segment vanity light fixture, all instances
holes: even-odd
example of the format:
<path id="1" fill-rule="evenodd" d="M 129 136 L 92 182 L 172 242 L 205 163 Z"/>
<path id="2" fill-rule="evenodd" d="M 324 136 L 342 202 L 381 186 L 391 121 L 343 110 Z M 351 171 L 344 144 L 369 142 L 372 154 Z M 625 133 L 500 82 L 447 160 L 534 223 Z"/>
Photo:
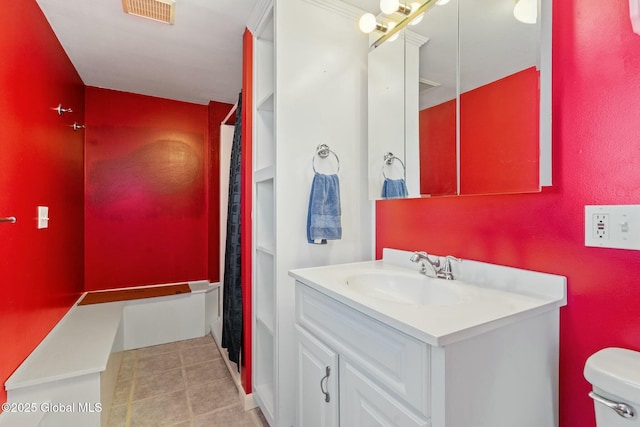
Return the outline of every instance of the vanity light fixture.
<path id="1" fill-rule="evenodd" d="M 370 13 L 366 13 L 360 18 L 359 23 L 359 27 L 362 32 L 368 34 L 375 30 L 386 33 L 392 30 L 396 26 L 396 22 L 390 22 L 386 24 L 378 22 L 375 16 Z M 387 39 L 392 42 L 398 38 L 398 34 L 397 34 Z"/>
<path id="2" fill-rule="evenodd" d="M 513 10 L 514 17 L 519 21 L 526 24 L 535 24 L 537 21 L 538 4 L 537 0 L 517 0 Z"/>
<path id="3" fill-rule="evenodd" d="M 424 12 L 418 14 L 414 17 L 409 17 L 411 14 L 423 9 L 425 5 L 434 0 L 428 0 L 423 4 L 416 2 L 411 3 L 410 5 L 402 4 L 397 0 L 380 0 L 380 8 L 383 13 L 389 15 L 399 13 L 406 16 L 399 22 L 404 22 L 403 27 L 407 25 L 416 25 L 424 18 Z M 359 19 L 359 27 L 361 31 L 368 34 L 375 30 L 385 33 L 391 32 L 397 24 L 394 20 L 386 24 L 378 22 L 376 16 L 371 13 L 366 13 Z M 384 40 L 393 41 L 398 38 L 398 31 L 393 31 L 394 34 L 389 36 Z M 450 0 L 438 0 L 438 2 L 447 2 Z"/>
<path id="4" fill-rule="evenodd" d="M 405 5 L 400 3 L 399 0 L 380 0 L 380 8 L 383 13 L 389 15 L 397 12 L 401 13 L 408 16 L 411 12 L 411 6 Z"/>
<path id="5" fill-rule="evenodd" d="M 359 27 L 362 32 L 368 34 L 375 30 L 379 31 L 384 33 L 384 32 L 388 31 L 388 27 L 384 24 L 378 22 L 375 16 L 371 13 L 366 13 L 362 15 L 359 21 Z"/>
<path id="6" fill-rule="evenodd" d="M 371 45 L 371 49 L 375 49 L 381 45 L 386 41 L 391 41 L 396 39 L 400 31 L 413 22 L 417 23 L 428 9 L 437 4 L 436 0 L 426 0 L 421 3 L 412 3 L 410 14 L 398 22 L 386 24 L 388 28 L 384 31 L 382 36 Z M 368 18 L 361 17 L 360 21 L 367 20 L 371 21 L 371 17 L 375 20 L 375 16 L 372 14 L 367 14 L 372 16 Z M 377 28 L 370 25 L 366 29 L 372 28 L 370 32 Z M 362 30 L 362 23 L 360 27 Z"/>
<path id="7" fill-rule="evenodd" d="M 395 13 L 399 13 L 403 15 L 408 16 L 415 12 L 420 6 L 420 3 L 416 2 L 413 2 L 409 4 L 401 4 L 399 0 L 380 0 L 380 8 L 383 13 L 387 15 L 390 15 Z M 408 25 L 415 25 L 419 23 L 422 19 L 425 14 L 421 14 L 415 17 Z M 448 0 L 438 0 L 438 2 L 443 1 L 447 2 Z"/>

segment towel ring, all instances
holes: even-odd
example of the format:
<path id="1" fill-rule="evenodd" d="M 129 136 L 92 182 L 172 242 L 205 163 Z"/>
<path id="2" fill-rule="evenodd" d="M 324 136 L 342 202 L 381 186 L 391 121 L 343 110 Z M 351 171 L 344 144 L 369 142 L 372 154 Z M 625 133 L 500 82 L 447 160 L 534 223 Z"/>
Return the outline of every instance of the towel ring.
<path id="1" fill-rule="evenodd" d="M 385 165 L 389 165 L 389 166 L 393 165 L 394 161 L 397 160 L 399 161 L 403 169 L 403 178 L 406 177 L 406 169 L 405 165 L 401 159 L 395 156 L 391 152 L 387 152 L 384 156 L 384 163 L 382 169 L 382 173 L 384 178 L 387 179 L 387 177 L 385 173 Z"/>
<path id="2" fill-rule="evenodd" d="M 336 159 L 337 163 L 337 169 L 336 173 L 338 173 L 340 169 L 340 162 L 339 158 L 335 152 L 331 150 L 327 144 L 319 144 L 316 149 L 316 153 L 312 159 L 312 166 L 314 173 L 318 173 L 315 167 L 315 161 L 316 157 L 320 157 L 322 159 L 326 159 L 332 153 Z"/>

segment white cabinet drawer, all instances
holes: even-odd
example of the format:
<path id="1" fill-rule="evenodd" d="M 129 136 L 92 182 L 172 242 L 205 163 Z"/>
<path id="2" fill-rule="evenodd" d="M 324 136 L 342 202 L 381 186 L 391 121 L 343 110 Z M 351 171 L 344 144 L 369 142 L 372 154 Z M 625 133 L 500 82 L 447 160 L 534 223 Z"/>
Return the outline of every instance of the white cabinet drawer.
<path id="1" fill-rule="evenodd" d="M 430 397 L 429 393 L 430 375 L 430 349 L 428 345 L 355 310 L 297 281 L 296 288 L 296 322 L 304 327 L 340 354 L 345 356 L 365 374 L 391 393 L 407 403 L 426 417 L 430 416 Z"/>

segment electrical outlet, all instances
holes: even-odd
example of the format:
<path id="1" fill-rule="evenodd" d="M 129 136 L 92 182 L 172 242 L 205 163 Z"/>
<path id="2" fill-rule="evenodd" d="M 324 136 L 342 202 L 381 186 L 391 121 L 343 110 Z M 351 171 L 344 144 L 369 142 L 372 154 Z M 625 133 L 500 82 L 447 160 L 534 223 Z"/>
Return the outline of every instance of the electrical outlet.
<path id="1" fill-rule="evenodd" d="M 640 250 L 640 205 L 599 205 L 597 206 L 585 206 L 585 246 Z"/>
<path id="2" fill-rule="evenodd" d="M 598 240 L 609 240 L 609 214 L 603 213 L 594 214 L 592 219 L 593 229 L 593 237 Z"/>

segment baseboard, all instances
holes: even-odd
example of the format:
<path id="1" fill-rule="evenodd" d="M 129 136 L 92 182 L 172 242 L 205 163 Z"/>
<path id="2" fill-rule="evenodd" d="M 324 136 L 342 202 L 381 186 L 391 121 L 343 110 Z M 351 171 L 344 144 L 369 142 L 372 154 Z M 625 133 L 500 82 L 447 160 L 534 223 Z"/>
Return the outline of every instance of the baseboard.
<path id="1" fill-rule="evenodd" d="M 245 411 L 256 408 L 258 406 L 256 402 L 253 397 L 253 393 L 247 394 L 245 393 L 244 388 L 240 385 L 238 389 L 239 391 L 239 395 L 241 402 L 243 405 Z"/>

